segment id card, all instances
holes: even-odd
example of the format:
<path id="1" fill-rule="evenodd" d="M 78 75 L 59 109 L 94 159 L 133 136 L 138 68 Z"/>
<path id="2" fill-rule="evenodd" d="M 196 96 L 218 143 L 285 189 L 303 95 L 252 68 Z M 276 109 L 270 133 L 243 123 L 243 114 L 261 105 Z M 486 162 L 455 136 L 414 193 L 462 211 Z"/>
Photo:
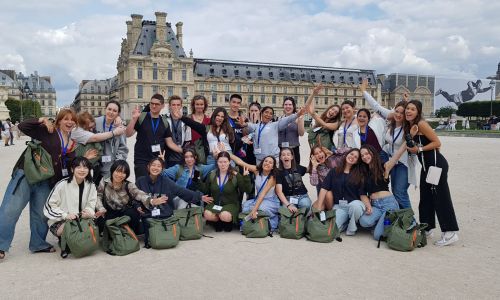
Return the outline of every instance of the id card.
<path id="1" fill-rule="evenodd" d="M 65 177 L 69 176 L 68 170 L 64 168 L 62 170 L 62 176 Z"/>
<path id="2" fill-rule="evenodd" d="M 156 144 L 151 146 L 152 152 L 161 152 L 161 149 L 160 144 Z"/>
<path id="3" fill-rule="evenodd" d="M 324 211 L 321 211 L 320 214 L 320 221 L 322 221 L 322 222 L 326 220 L 326 215 Z"/>
<path id="4" fill-rule="evenodd" d="M 160 209 L 156 208 L 155 207 L 152 211 L 152 217 L 155 217 L 160 215 Z"/>
<path id="5" fill-rule="evenodd" d="M 299 201 L 300 200 L 296 197 L 292 197 L 294 196 L 290 197 L 289 202 L 294 205 L 298 205 Z"/>
<path id="6" fill-rule="evenodd" d="M 282 142 L 282 146 L 281 144 L 282 148 L 288 148 L 289 146 L 289 142 Z"/>
<path id="7" fill-rule="evenodd" d="M 106 163 L 111 162 L 111 156 L 107 155 L 108 156 L 102 156 L 101 160 L 102 160 L 103 163 Z"/>
<path id="8" fill-rule="evenodd" d="M 212 207 L 214 208 L 212 209 L 220 212 L 222 210 L 222 206 L 216 205 L 215 205 Z"/>
<path id="9" fill-rule="evenodd" d="M 346 200 L 339 200 L 339 205 L 342 206 L 347 206 L 348 205 L 348 201 Z"/>
<path id="10" fill-rule="evenodd" d="M 261 154 L 262 153 L 261 148 L 255 148 L 254 150 L 254 154 Z"/>
<path id="11" fill-rule="evenodd" d="M 313 132 L 317 132 L 323 128 L 321 127 L 317 127 L 313 129 Z"/>

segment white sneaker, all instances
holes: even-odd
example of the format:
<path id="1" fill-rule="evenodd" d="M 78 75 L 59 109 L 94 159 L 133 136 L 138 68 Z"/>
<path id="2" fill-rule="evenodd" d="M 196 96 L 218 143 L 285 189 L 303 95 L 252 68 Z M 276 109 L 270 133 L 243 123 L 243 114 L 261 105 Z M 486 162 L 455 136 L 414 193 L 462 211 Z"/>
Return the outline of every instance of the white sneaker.
<path id="1" fill-rule="evenodd" d="M 455 232 L 451 232 L 451 231 L 449 232 L 443 232 L 442 234 L 442 238 L 434 243 L 437 246 L 445 246 L 450 245 L 458 241 L 459 239 L 458 234 Z"/>
<path id="2" fill-rule="evenodd" d="M 347 235 L 345 236 L 354 236 L 356 233 L 356 231 L 352 231 L 346 230 L 345 234 Z"/>
<path id="3" fill-rule="evenodd" d="M 427 239 L 431 239 L 433 237 L 434 233 L 434 229 L 429 229 L 431 230 L 425 230 L 425 234 Z"/>

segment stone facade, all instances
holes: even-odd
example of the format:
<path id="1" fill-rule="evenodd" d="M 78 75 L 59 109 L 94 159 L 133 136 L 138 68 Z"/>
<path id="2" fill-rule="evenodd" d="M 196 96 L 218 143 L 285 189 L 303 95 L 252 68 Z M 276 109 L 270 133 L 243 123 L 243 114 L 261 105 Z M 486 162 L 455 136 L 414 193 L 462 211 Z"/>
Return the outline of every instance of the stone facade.
<path id="1" fill-rule="evenodd" d="M 112 99 L 117 99 L 117 91 L 118 81 L 116 76 L 105 80 L 84 80 L 80 83 L 78 92 L 71 106 L 76 112 L 87 111 L 95 116 L 100 116 L 104 114 L 106 102 Z"/>
<path id="2" fill-rule="evenodd" d="M 0 122 L 5 120 L 10 117 L 8 108 L 5 105 L 5 101 L 8 100 L 9 90 L 9 89 L 7 86 L 3 85 L 0 84 Z"/>

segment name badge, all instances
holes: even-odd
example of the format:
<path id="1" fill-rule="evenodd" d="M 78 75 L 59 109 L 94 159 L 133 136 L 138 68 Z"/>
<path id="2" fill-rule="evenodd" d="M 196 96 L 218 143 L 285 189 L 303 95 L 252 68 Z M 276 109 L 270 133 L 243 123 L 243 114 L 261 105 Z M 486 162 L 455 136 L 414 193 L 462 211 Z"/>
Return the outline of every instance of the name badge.
<path id="1" fill-rule="evenodd" d="M 342 206 L 347 206 L 348 205 L 348 201 L 346 200 L 339 200 L 339 205 Z"/>
<path id="2" fill-rule="evenodd" d="M 214 208 L 212 209 L 220 212 L 222 210 L 222 206 L 216 205 L 215 205 L 212 207 Z"/>
<path id="3" fill-rule="evenodd" d="M 313 129 L 313 132 L 317 132 L 323 128 L 321 127 L 317 127 Z"/>
<path id="4" fill-rule="evenodd" d="M 322 221 L 322 222 L 326 220 L 326 215 L 324 211 L 321 211 L 320 214 L 320 221 Z"/>
<path id="5" fill-rule="evenodd" d="M 294 205 L 298 205 L 299 201 L 300 200 L 296 197 L 290 197 L 290 198 L 289 202 Z"/>
<path id="6" fill-rule="evenodd" d="M 255 148 L 254 150 L 254 154 L 261 154 L 262 150 L 261 152 L 261 148 Z"/>
<path id="7" fill-rule="evenodd" d="M 62 169 L 62 176 L 65 177 L 69 176 L 68 170 L 66 169 Z"/>
<path id="8" fill-rule="evenodd" d="M 161 149 L 160 144 L 155 144 L 157 145 L 153 145 L 151 146 L 152 152 L 161 152 Z"/>
<path id="9" fill-rule="evenodd" d="M 282 147 L 284 148 L 288 148 L 289 146 L 289 142 L 282 142 Z"/>
<path id="10" fill-rule="evenodd" d="M 160 209 L 156 208 L 155 207 L 152 211 L 152 216 L 155 217 L 160 215 Z"/>
<path id="11" fill-rule="evenodd" d="M 106 163 L 111 162 L 111 156 L 107 155 L 108 156 L 102 156 L 101 160 L 102 160 L 103 163 Z"/>

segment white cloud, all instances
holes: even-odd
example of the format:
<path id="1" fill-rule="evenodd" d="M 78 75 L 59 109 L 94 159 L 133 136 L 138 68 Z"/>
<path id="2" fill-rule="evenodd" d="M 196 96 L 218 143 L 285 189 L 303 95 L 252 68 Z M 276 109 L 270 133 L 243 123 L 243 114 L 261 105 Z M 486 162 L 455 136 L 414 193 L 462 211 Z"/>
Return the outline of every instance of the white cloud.
<path id="1" fill-rule="evenodd" d="M 77 39 L 79 34 L 76 28 L 75 22 L 71 24 L 58 29 L 54 29 L 40 30 L 36 32 L 36 38 L 41 42 L 50 44 L 56 46 L 71 44 L 75 43 L 76 39 Z"/>
<path id="2" fill-rule="evenodd" d="M 0 55 L 0 65 L 2 69 L 9 69 L 16 70 L 16 72 L 26 72 L 26 66 L 24 60 L 22 56 L 18 54 L 12 54 L 6 53 L 8 54 Z"/>
<path id="3" fill-rule="evenodd" d="M 447 43 L 443 46 L 442 46 L 441 50 L 445 55 L 458 58 L 464 60 L 468 58 L 470 54 L 470 50 L 468 44 L 468 43 L 462 36 L 458 35 L 452 35 L 447 38 Z"/>

